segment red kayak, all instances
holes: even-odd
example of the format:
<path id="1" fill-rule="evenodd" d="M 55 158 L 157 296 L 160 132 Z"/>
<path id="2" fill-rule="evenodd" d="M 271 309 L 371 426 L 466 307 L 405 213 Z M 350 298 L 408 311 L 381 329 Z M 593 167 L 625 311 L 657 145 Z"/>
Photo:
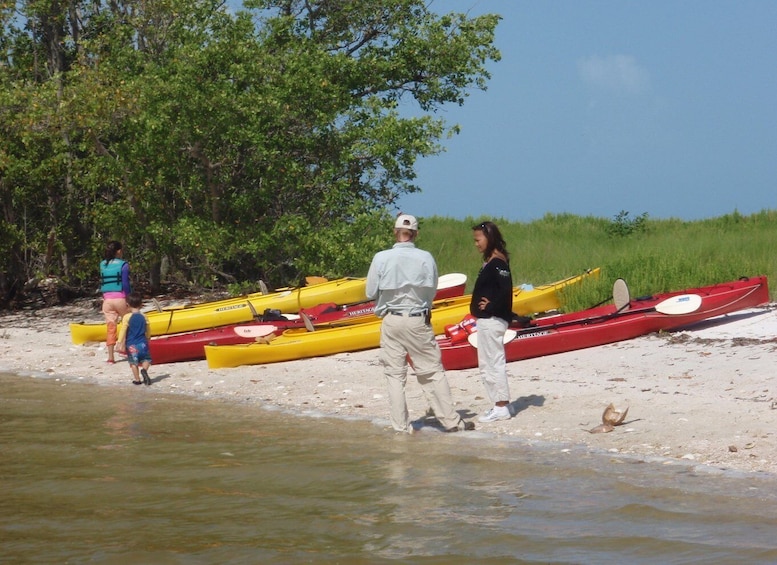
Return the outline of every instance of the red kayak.
<path id="1" fill-rule="evenodd" d="M 250 343 L 267 338 L 271 334 L 278 334 L 288 329 L 303 328 L 308 324 L 320 327 L 330 325 L 368 321 L 374 314 L 375 302 L 366 302 L 361 304 L 341 305 L 334 303 L 322 304 L 312 308 L 300 310 L 300 314 L 283 314 L 279 312 L 267 311 L 257 314 L 255 322 L 224 326 L 191 332 L 152 337 L 149 341 L 149 349 L 154 364 L 199 360 L 205 358 L 204 345 L 230 345 Z M 435 301 L 460 297 L 464 295 L 467 278 L 465 274 L 453 273 L 440 276 Z"/>
<path id="2" fill-rule="evenodd" d="M 625 300 L 617 301 L 620 307 L 612 304 L 576 312 L 532 320 L 530 327 L 510 327 L 505 337 L 506 360 L 510 362 L 607 344 L 630 339 L 658 331 L 667 331 L 687 326 L 710 318 L 769 303 L 767 277 L 759 276 L 708 286 L 632 299 L 626 294 Z M 467 369 L 477 367 L 476 332 L 469 335 L 469 339 L 460 340 L 461 332 L 453 331 L 454 340 L 446 336 L 438 337 L 444 369 L 449 370 Z"/>

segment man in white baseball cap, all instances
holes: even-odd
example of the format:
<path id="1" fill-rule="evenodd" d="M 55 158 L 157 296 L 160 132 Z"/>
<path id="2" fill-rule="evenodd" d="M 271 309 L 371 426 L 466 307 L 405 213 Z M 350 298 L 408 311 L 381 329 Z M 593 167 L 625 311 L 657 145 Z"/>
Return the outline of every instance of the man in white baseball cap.
<path id="1" fill-rule="evenodd" d="M 414 429 L 409 416 L 405 392 L 408 358 L 412 360 L 417 379 L 437 419 L 446 432 L 475 429 L 473 422 L 464 422 L 454 408 L 449 385 L 442 366 L 441 355 L 431 324 L 431 310 L 438 282 L 437 266 L 431 254 L 416 247 L 414 242 L 418 234 L 418 221 L 414 216 L 400 212 L 394 224 L 395 243 L 392 248 L 378 252 L 373 259 L 367 276 L 366 293 L 368 298 L 376 301 L 375 313 L 383 319 L 381 326 L 381 361 L 384 367 L 389 397 L 391 426 L 398 432 L 412 433 Z"/>
<path id="2" fill-rule="evenodd" d="M 407 214 L 400 213 L 397 218 L 395 222 L 394 229 L 407 229 L 418 233 L 418 221 L 414 216 Z"/>

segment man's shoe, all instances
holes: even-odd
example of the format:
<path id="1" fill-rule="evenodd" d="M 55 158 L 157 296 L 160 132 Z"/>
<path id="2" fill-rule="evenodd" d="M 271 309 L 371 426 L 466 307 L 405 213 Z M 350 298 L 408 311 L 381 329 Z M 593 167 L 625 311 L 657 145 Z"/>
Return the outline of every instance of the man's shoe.
<path id="1" fill-rule="evenodd" d="M 508 406 L 494 406 L 478 419 L 482 423 L 488 423 L 501 420 L 509 420 L 511 416 Z"/>
<path id="2" fill-rule="evenodd" d="M 450 433 L 452 432 L 465 431 L 471 431 L 475 429 L 475 426 L 474 422 L 461 420 L 457 426 L 449 428 L 444 431 Z"/>

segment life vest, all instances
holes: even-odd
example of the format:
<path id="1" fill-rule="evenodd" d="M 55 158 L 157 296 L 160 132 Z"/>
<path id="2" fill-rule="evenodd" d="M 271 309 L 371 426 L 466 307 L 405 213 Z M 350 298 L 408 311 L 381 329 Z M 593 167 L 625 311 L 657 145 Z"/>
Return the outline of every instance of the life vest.
<path id="1" fill-rule="evenodd" d="M 106 262 L 105 260 L 100 263 L 101 281 L 101 292 L 119 292 L 123 290 L 122 279 L 122 269 L 126 261 L 116 258 Z"/>

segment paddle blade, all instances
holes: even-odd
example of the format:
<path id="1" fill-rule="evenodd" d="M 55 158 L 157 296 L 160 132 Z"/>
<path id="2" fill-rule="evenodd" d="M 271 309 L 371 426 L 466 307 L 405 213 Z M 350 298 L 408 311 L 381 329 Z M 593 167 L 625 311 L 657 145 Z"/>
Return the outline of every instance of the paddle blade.
<path id="1" fill-rule="evenodd" d="M 258 324 L 260 325 L 240 326 L 233 327 L 235 334 L 244 338 L 252 338 L 263 337 L 272 334 L 278 330 L 277 326 L 269 324 Z"/>
<path id="2" fill-rule="evenodd" d="M 308 332 L 312 332 L 316 330 L 310 318 L 305 313 L 300 311 L 299 315 L 302 319 L 306 329 Z"/>
<path id="3" fill-rule="evenodd" d="M 513 340 L 517 336 L 517 332 L 511 329 L 507 329 L 503 337 L 503 343 L 506 344 Z M 477 348 L 477 331 L 468 335 L 468 341 L 472 347 Z"/>
<path id="4" fill-rule="evenodd" d="M 462 273 L 450 273 L 439 276 L 438 280 L 437 289 L 440 290 L 449 288 L 461 285 L 466 284 L 467 280 L 467 275 Z"/>
<path id="5" fill-rule="evenodd" d="M 616 311 L 620 312 L 628 307 L 630 302 L 630 292 L 624 279 L 619 278 L 614 282 L 613 289 L 613 299 Z"/>
<path id="6" fill-rule="evenodd" d="M 702 303 L 702 297 L 696 294 L 685 294 L 672 297 L 655 305 L 655 310 L 660 313 L 671 315 L 688 314 L 698 310 Z"/>
<path id="7" fill-rule="evenodd" d="M 257 312 L 255 308 L 251 302 L 247 300 L 247 304 L 251 312 L 252 316 L 257 321 L 260 317 Z"/>

